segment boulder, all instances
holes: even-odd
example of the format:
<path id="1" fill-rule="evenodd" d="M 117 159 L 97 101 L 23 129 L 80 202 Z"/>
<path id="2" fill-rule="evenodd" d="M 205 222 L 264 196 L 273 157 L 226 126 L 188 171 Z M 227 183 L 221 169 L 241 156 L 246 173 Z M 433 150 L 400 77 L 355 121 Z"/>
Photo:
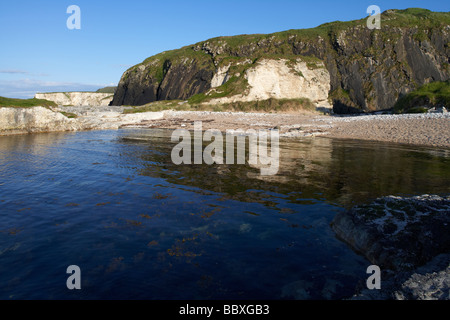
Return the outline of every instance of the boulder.
<path id="1" fill-rule="evenodd" d="M 450 275 L 450 196 L 425 195 L 410 197 L 402 197 L 390 196 L 379 198 L 369 204 L 356 206 L 349 211 L 338 213 L 333 220 L 331 225 L 338 238 L 348 243 L 350 247 L 367 258 L 371 263 L 379 266 L 382 271 L 382 290 L 363 290 L 353 298 L 358 299 L 449 299 Z"/>
<path id="2" fill-rule="evenodd" d="M 413 269 L 429 261 L 438 254 L 450 252 L 450 196 L 442 197 L 435 195 L 424 195 L 406 198 L 390 196 L 377 199 L 371 204 L 357 206 L 346 212 L 338 213 L 333 220 L 331 225 L 338 237 L 349 244 L 355 250 L 361 253 L 371 262 L 383 268 L 394 270 L 402 270 Z"/>

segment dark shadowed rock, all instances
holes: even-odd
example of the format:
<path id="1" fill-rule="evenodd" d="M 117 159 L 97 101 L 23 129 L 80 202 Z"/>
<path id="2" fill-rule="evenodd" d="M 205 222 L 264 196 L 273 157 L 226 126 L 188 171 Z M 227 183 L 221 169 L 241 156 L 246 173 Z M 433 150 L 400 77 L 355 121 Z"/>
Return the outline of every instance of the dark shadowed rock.
<path id="1" fill-rule="evenodd" d="M 450 300 L 450 254 L 443 254 L 438 256 L 424 266 L 419 268 L 405 281 L 401 285 L 394 293 L 395 299 L 402 300 Z"/>
<path id="2" fill-rule="evenodd" d="M 382 272 L 381 281 L 381 290 L 376 290 L 362 289 L 351 298 L 351 300 L 450 300 L 450 254 L 442 254 L 437 256 L 425 265 L 409 272 L 405 271 L 395 273 L 389 270 L 386 272 Z"/>
<path id="3" fill-rule="evenodd" d="M 390 196 L 381 198 L 368 205 L 357 206 L 348 211 L 337 214 L 331 225 L 338 238 L 349 244 L 353 249 L 366 257 L 371 263 L 379 266 L 382 271 L 382 290 L 364 290 L 353 298 L 358 299 L 449 299 L 450 271 L 450 196 L 442 197 L 435 195 L 424 195 L 407 198 Z"/>
<path id="4" fill-rule="evenodd" d="M 410 198 L 395 197 L 391 196 L 378 199 L 371 204 L 358 206 L 347 212 L 337 214 L 332 223 L 332 227 L 338 237 L 349 244 L 355 250 L 362 253 L 371 262 L 383 268 L 394 270 L 411 270 L 426 263 L 439 254 L 450 252 L 450 197 L 424 195 Z"/>

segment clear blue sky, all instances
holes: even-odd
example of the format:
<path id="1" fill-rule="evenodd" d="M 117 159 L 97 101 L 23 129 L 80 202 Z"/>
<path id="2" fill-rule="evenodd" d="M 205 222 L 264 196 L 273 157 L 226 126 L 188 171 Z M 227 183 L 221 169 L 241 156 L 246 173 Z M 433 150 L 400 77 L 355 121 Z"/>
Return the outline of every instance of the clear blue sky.
<path id="1" fill-rule="evenodd" d="M 225 1 L 203 0 L 168 0 L 164 1 L 112 0 L 38 0 L 1 0 L 0 8 L 0 96 L 23 98 L 33 97 L 36 92 L 92 90 L 109 85 L 117 85 L 123 72 L 131 66 L 141 62 L 146 58 L 163 51 L 177 48 L 218 36 L 259 33 L 269 33 L 291 29 L 311 28 L 326 22 L 338 20 L 344 21 L 357 19 L 367 16 L 366 10 L 369 5 L 378 5 L 382 10 L 421 7 L 436 11 L 450 11 L 449 1 L 441 0 L 416 1 L 408 0 L 337 1 L 267 0 L 229 0 Z M 78 5 L 81 10 L 81 30 L 69 30 L 65 24 L 69 16 L 66 12 L 69 5 Z"/>

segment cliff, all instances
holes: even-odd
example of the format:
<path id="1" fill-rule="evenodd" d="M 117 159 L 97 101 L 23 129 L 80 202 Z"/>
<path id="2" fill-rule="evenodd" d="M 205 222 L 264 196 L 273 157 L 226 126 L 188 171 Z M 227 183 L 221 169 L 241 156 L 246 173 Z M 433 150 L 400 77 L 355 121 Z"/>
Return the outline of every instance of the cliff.
<path id="1" fill-rule="evenodd" d="M 38 106 L 39 107 L 23 108 L 0 108 L 0 135 L 10 134 L 42 132 L 61 131 L 73 131 L 78 129 L 79 127 L 76 123 L 76 119 L 70 119 L 58 112 L 54 112 L 46 108 Z"/>
<path id="2" fill-rule="evenodd" d="M 164 112 L 150 112 L 135 114 L 123 114 L 123 108 L 117 107 L 103 107 L 99 106 L 91 107 L 86 106 L 80 107 L 68 107 L 62 108 L 56 107 L 46 108 L 39 106 L 35 107 L 22 108 L 4 107 L 0 108 L 0 136 L 5 135 L 46 132 L 92 130 L 104 130 L 117 129 L 123 126 L 127 126 L 157 119 L 164 118 Z"/>
<path id="3" fill-rule="evenodd" d="M 111 102 L 113 97 L 113 93 L 105 93 L 83 92 L 59 92 L 55 93 L 37 93 L 35 96 L 36 99 L 43 99 L 55 102 L 57 104 L 63 106 L 108 106 Z"/>
<path id="4" fill-rule="evenodd" d="M 237 94 L 224 96 L 221 86 L 229 81 L 230 77 L 230 71 L 232 64 L 220 68 L 213 77 L 211 85 L 212 89 L 208 90 L 205 95 L 198 97 L 210 104 L 218 104 L 240 102 L 248 102 L 257 100 L 280 99 L 292 99 L 307 98 L 316 104 L 325 107 L 329 106 L 328 99 L 328 93 L 330 89 L 330 76 L 323 63 L 319 62 L 312 67 L 301 58 L 288 60 L 284 59 L 271 59 L 263 58 L 252 64 L 245 72 L 242 76 L 248 86 L 239 88 L 244 92 Z"/>
<path id="5" fill-rule="evenodd" d="M 273 66 L 272 72 L 265 72 L 266 76 L 283 73 L 278 62 L 282 59 L 291 64 L 291 74 L 286 77 L 298 76 L 294 81 L 300 82 L 305 74 L 296 67 L 297 60 L 304 61 L 310 70 L 317 69 L 322 63 L 329 76 L 329 86 L 328 97 L 333 106 L 335 112 L 342 113 L 353 111 L 371 111 L 392 108 L 399 98 L 424 84 L 435 81 L 447 81 L 450 77 L 450 47 L 450 13 L 433 12 L 423 9 L 408 9 L 404 10 L 388 10 L 381 15 L 381 30 L 369 30 L 366 25 L 367 18 L 353 21 L 328 23 L 311 29 L 293 30 L 264 35 L 246 35 L 215 38 L 179 49 L 160 53 L 127 70 L 122 76 L 111 105 L 141 105 L 158 100 L 187 99 L 197 103 L 220 102 L 222 98 L 252 96 L 249 77 L 262 61 Z M 262 93 L 253 95 L 253 99 L 278 97 L 285 98 L 293 91 L 277 89 L 276 83 L 271 83 Z M 319 79 L 319 84 L 312 90 L 317 92 L 327 89 Z M 254 83 L 268 82 L 261 78 Z M 315 98 L 307 93 L 306 98 Z"/>

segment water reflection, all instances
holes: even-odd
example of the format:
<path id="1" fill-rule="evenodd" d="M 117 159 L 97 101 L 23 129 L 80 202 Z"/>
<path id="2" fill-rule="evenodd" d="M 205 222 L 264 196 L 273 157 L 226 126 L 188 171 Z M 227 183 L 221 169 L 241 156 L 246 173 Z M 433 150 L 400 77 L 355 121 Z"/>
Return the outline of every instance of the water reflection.
<path id="1" fill-rule="evenodd" d="M 4 136 L 0 136 L 0 156 L 4 157 L 9 153 L 14 152 L 27 151 L 32 154 L 37 155 L 44 155 L 49 152 L 51 147 L 56 147 L 60 141 L 67 137 L 67 133 L 56 132 L 56 133 L 28 134 L 18 135 Z"/>
<path id="2" fill-rule="evenodd" d="M 261 176 L 258 168 L 245 165 L 173 165 L 170 156 L 174 143 L 170 142 L 171 130 L 122 130 L 0 137 L 0 299 L 276 299 L 339 299 L 350 296 L 360 281 L 365 281 L 367 262 L 336 238 L 329 225 L 335 214 L 345 207 L 383 195 L 394 194 L 449 193 L 449 156 L 446 150 L 415 148 L 386 144 L 332 140 L 323 138 L 280 141 L 280 170 L 276 176 Z M 73 264 L 80 265 L 83 276 L 81 294 L 65 290 L 66 267 Z"/>
<path id="3" fill-rule="evenodd" d="M 295 203 L 310 199 L 325 200 L 348 208 L 356 204 L 367 202 L 378 197 L 388 195 L 413 195 L 425 193 L 450 193 L 450 156 L 448 150 L 440 150 L 376 142 L 340 140 L 324 138 L 288 139 L 280 141 L 280 168 L 278 174 L 273 176 L 262 176 L 258 169 L 247 165 L 173 165 L 169 154 L 174 145 L 169 142 L 171 131 L 159 130 L 122 131 L 121 142 L 147 144 L 151 150 L 144 151 L 139 154 L 127 154 L 131 158 L 137 157 L 143 160 L 144 166 L 138 174 L 154 177 L 161 177 L 173 183 L 196 187 L 206 190 L 223 193 L 227 198 L 243 201 L 261 201 L 256 190 L 264 190 L 266 195 L 271 192 L 287 196 L 289 200 Z"/>

